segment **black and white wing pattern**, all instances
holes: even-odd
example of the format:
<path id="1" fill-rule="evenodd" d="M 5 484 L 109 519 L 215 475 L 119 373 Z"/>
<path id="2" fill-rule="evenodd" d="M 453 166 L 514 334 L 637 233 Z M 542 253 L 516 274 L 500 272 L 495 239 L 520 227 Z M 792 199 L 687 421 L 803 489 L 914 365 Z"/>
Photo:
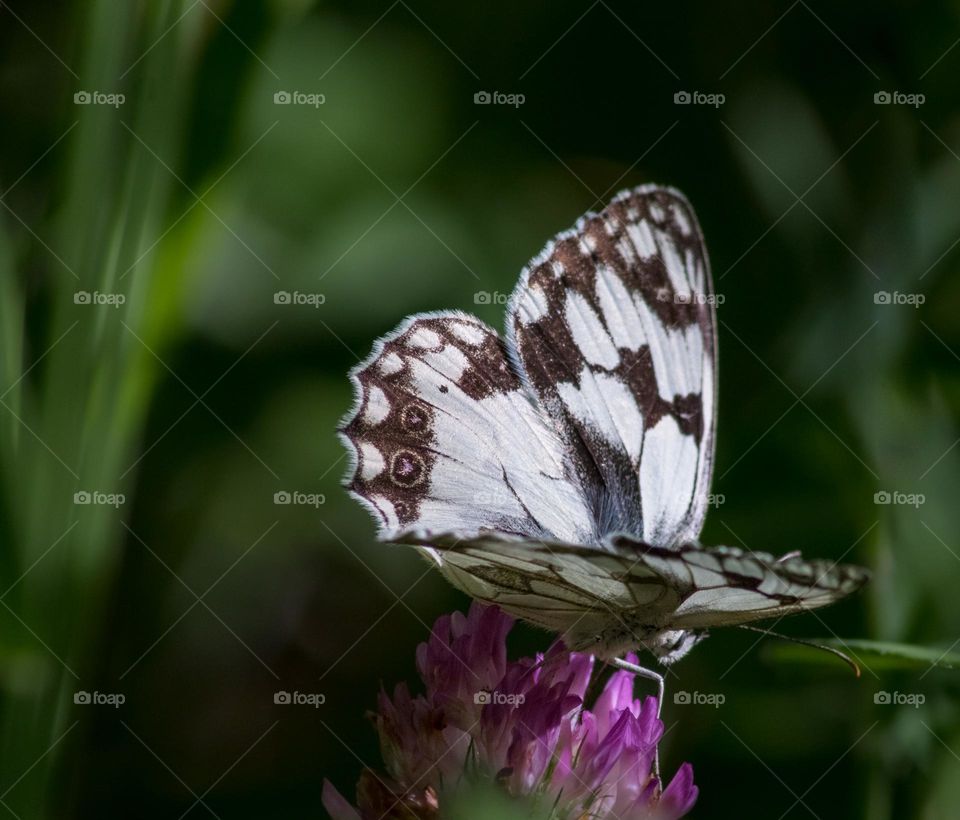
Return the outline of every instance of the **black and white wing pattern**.
<path id="1" fill-rule="evenodd" d="M 538 538 L 555 538 L 573 543 L 594 543 L 597 538 L 589 511 L 564 442 L 529 397 L 496 332 L 477 319 L 461 312 L 414 315 L 377 343 L 370 357 L 350 374 L 358 398 L 340 433 L 354 457 L 347 478 L 349 491 L 371 511 L 379 523 L 381 539 L 393 540 L 406 531 L 438 532 L 455 531 L 466 537 L 487 530 Z"/>
<path id="2" fill-rule="evenodd" d="M 671 655 L 686 635 L 713 627 L 742 624 L 826 606 L 858 590 L 870 578 L 867 569 L 821 560 L 807 561 L 796 555 L 780 559 L 766 553 L 749 552 L 733 547 L 703 547 L 689 543 L 676 550 L 652 546 L 622 535 L 612 538 L 613 553 L 566 544 L 530 541 L 493 534 L 465 542 L 453 534 L 434 536 L 430 542 L 442 557 L 441 571 L 453 584 L 474 597 L 562 635 L 568 647 L 609 659 L 642 646 L 662 657 Z"/>
<path id="3" fill-rule="evenodd" d="M 728 626 L 824 607 L 856 591 L 870 578 L 865 568 L 820 559 L 808 560 L 795 553 L 779 558 L 767 553 L 748 551 L 735 547 L 704 547 L 690 543 L 671 550 L 639 544 L 627 537 L 614 537 L 617 549 L 637 552 L 646 568 L 656 573 L 671 587 L 680 591 L 682 602 L 669 616 L 669 628 L 698 630 L 716 626 Z"/>
<path id="4" fill-rule="evenodd" d="M 713 461 L 716 396 L 716 333 L 712 288 L 706 251 L 694 212 L 682 194 L 671 189 L 649 186 L 620 194 L 599 214 L 588 214 L 570 231 L 560 235 L 524 270 L 507 310 L 507 336 L 525 379 L 573 452 L 600 533 L 628 532 L 651 544 L 671 547 L 697 538 L 703 525 Z"/>
<path id="5" fill-rule="evenodd" d="M 601 214 L 584 216 L 572 231 L 557 236 L 523 273 L 507 310 L 507 343 L 476 318 L 457 312 L 413 316 L 375 345 L 372 355 L 350 374 L 358 398 L 340 433 L 355 456 L 348 479 L 349 490 L 377 516 L 385 541 L 409 530 L 432 532 L 459 531 L 465 538 L 484 530 L 604 547 L 604 536 L 618 531 L 667 547 L 697 538 L 704 519 L 714 444 L 716 344 L 711 285 L 705 250 L 693 210 L 679 192 L 647 186 L 620 195 Z"/>
<path id="6" fill-rule="evenodd" d="M 653 617 L 656 612 L 669 613 L 681 602 L 678 591 L 634 556 L 628 557 L 590 548 L 550 541 L 537 541 L 492 533 L 465 541 L 454 534 L 432 535 L 428 542 L 441 556 L 440 570 L 450 582 L 476 599 L 501 608 L 530 622 L 566 636 L 570 648 L 588 649 L 583 641 L 569 642 L 572 632 L 594 635 L 622 614 L 641 610 Z M 421 546 L 428 543 L 411 533 L 404 542 Z"/>
<path id="7" fill-rule="evenodd" d="M 414 545 L 425 553 L 454 585 L 476 598 L 562 634 L 568 646 L 608 658 L 643 646 L 668 663 L 682 656 L 710 626 L 742 623 L 827 605 L 860 587 L 869 576 L 863 568 L 699 546 L 713 464 L 717 386 L 715 304 L 705 246 L 693 211 L 681 193 L 647 185 L 618 195 L 601 213 L 585 215 L 572 230 L 557 236 L 523 272 L 507 308 L 505 340 L 475 317 L 459 312 L 413 315 L 375 345 L 370 357 L 350 373 L 357 401 L 339 431 L 352 457 L 346 485 L 377 519 L 382 540 Z"/>

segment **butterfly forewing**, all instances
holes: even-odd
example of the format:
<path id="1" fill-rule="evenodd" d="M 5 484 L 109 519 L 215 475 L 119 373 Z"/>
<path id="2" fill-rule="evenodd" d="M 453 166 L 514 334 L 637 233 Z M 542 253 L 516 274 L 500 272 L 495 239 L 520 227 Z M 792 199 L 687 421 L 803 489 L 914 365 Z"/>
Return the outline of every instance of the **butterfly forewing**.
<path id="1" fill-rule="evenodd" d="M 530 385 L 572 451 L 584 486 L 602 489 L 590 496 L 599 533 L 630 532 L 648 542 L 670 547 L 697 537 L 702 527 L 712 467 L 715 428 L 716 352 L 714 302 L 706 253 L 694 212 L 681 193 L 650 186 L 621 194 L 599 214 L 588 214 L 569 232 L 559 235 L 524 271 L 508 308 L 507 331 Z"/>
<path id="2" fill-rule="evenodd" d="M 352 372 L 357 401 L 341 432 L 354 457 L 347 480 L 349 488 L 377 517 L 382 537 L 388 540 L 405 531 L 458 531 L 465 535 L 489 529 L 533 537 L 555 537 L 584 543 L 594 538 L 592 521 L 564 443 L 530 398 L 495 331 L 468 314 L 452 312 L 412 317 L 377 344 L 371 357 Z"/>

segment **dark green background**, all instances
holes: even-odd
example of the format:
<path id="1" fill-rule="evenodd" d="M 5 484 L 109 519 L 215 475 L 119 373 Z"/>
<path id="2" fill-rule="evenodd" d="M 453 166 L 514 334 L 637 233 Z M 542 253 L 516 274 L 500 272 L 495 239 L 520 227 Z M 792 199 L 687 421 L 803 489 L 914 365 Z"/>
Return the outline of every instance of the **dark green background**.
<path id="1" fill-rule="evenodd" d="M 710 251 L 720 306 L 720 406 L 715 490 L 725 501 L 709 515 L 703 541 L 866 563 L 875 581 L 851 602 L 777 625 L 794 635 L 906 641 L 947 650 L 960 634 L 957 410 L 960 343 L 960 86 L 960 5 L 952 3 L 626 3 L 314 3 L 309 0 L 55 3 L 0 2 L 0 428 L 3 490 L 0 500 L 0 680 L 3 714 L 0 796 L 11 817 L 324 817 L 318 796 L 325 775 L 349 796 L 362 764 L 379 765 L 375 735 L 365 718 L 380 684 L 414 679 L 413 651 L 436 616 L 468 603 L 407 550 L 374 544 L 372 521 L 338 486 L 346 462 L 333 428 L 351 403 L 346 371 L 409 312 L 461 307 L 502 328 L 502 305 L 474 305 L 477 292 L 509 294 L 523 265 L 554 234 L 625 187 L 655 181 L 683 189 L 698 212 Z M 960 741 L 956 671 L 890 669 L 868 660 L 859 681 L 839 662 L 774 662 L 756 634 L 721 630 L 676 668 L 667 690 L 724 694 L 722 707 L 666 705 L 665 770 L 691 760 L 702 795 L 694 817 L 953 818 L 960 798 Z M 321 710 L 273 705 L 276 689 L 325 693 Z M 121 509 L 73 505 L 76 490 L 125 493 Z M 76 690 L 124 693 L 122 708 L 73 705 Z M 76 290 L 124 293 L 123 308 L 74 305 Z M 326 495 L 319 509 L 274 505 L 280 489 Z M 120 108 L 74 105 L 79 90 L 125 93 Z M 274 105 L 277 90 L 325 94 L 322 107 Z M 274 305 L 277 290 L 325 294 L 322 307 Z M 474 105 L 478 90 L 525 94 L 521 107 Z M 722 107 L 674 105 L 679 90 L 725 94 Z M 874 704 L 878 691 L 924 694 L 922 709 Z M 880 90 L 925 94 L 921 107 L 874 104 Z M 924 494 L 923 506 L 874 504 L 879 490 Z M 923 306 L 874 304 L 878 291 L 924 295 Z M 519 630 L 517 652 L 546 648 L 547 635 Z"/>

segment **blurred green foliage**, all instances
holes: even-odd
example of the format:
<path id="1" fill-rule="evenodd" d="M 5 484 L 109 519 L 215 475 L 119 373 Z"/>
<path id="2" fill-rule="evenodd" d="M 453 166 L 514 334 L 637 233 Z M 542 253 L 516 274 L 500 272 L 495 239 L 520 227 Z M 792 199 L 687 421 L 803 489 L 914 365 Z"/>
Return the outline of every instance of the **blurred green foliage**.
<path id="1" fill-rule="evenodd" d="M 956 3 L 747 3 L 734 13 L 718 4 L 563 4 L 323 3 L 289 0 L 34 3 L 0 2 L 0 206 L 0 706 L 0 799 L 16 817 L 322 816 L 318 795 L 324 775 L 348 795 L 362 765 L 378 765 L 375 735 L 364 719 L 380 685 L 413 678 L 413 650 L 436 615 L 467 603 L 404 549 L 375 545 L 369 517 L 339 489 L 346 458 L 332 430 L 351 401 L 345 371 L 410 311 L 461 307 L 502 328 L 502 303 L 475 304 L 475 293 L 509 294 L 521 267 L 555 233 L 626 186 L 657 180 L 683 189 L 698 211 L 712 256 L 721 320 L 719 447 L 714 489 L 725 501 L 709 515 L 704 541 L 868 563 L 876 574 L 867 594 L 832 609 L 777 625 L 792 634 L 902 642 L 955 651 L 960 622 L 957 602 L 960 360 L 960 134 Z M 664 766 L 692 760 L 702 795 L 695 817 L 948 818 L 957 813 L 960 745 L 956 672 L 935 667 L 891 668 L 864 655 L 859 681 L 841 666 L 766 660 L 754 634 L 717 633 L 671 674 L 668 691 L 724 693 L 723 707 L 667 705 Z M 327 703 L 316 711 L 273 704 L 276 690 L 324 692 Z M 473 105 L 478 90 L 525 94 L 522 107 Z M 124 694 L 121 708 L 73 704 L 77 691 Z M 722 107 L 673 104 L 679 90 L 724 94 Z M 73 503 L 84 490 L 126 495 L 120 508 Z M 922 106 L 874 104 L 882 90 L 926 95 Z M 323 494 L 322 506 L 274 504 L 275 492 Z M 124 94 L 122 106 L 73 103 L 80 91 Z M 124 295 L 121 307 L 75 303 L 79 291 Z M 879 692 L 924 694 L 919 708 L 874 702 Z M 324 295 L 320 306 L 276 304 L 277 291 Z M 322 105 L 276 104 L 277 91 L 325 95 Z M 874 503 L 877 491 L 924 496 L 921 505 Z M 877 303 L 878 292 L 923 295 L 922 306 Z M 516 651 L 543 649 L 549 637 L 526 630 Z"/>

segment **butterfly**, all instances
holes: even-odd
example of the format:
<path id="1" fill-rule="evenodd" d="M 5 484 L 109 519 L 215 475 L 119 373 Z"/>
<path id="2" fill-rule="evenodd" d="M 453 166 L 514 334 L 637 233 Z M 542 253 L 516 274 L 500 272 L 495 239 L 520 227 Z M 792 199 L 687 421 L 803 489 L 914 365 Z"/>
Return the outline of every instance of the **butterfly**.
<path id="1" fill-rule="evenodd" d="M 717 402 L 716 303 L 703 236 L 691 205 L 678 190 L 650 185 L 621 192 L 599 214 L 586 213 L 571 230 L 558 234 L 523 271 L 507 306 L 504 338 L 476 317 L 456 311 L 417 314 L 375 343 L 370 357 L 350 372 L 356 399 L 339 432 L 353 458 L 344 484 L 374 516 L 381 540 L 416 546 L 460 591 L 560 635 L 568 649 L 586 652 L 658 681 L 662 700 L 663 676 L 623 660 L 624 654 L 645 648 L 666 666 L 684 656 L 712 627 L 742 624 L 828 605 L 862 587 L 870 573 L 856 566 L 700 544 L 714 460 Z"/>

